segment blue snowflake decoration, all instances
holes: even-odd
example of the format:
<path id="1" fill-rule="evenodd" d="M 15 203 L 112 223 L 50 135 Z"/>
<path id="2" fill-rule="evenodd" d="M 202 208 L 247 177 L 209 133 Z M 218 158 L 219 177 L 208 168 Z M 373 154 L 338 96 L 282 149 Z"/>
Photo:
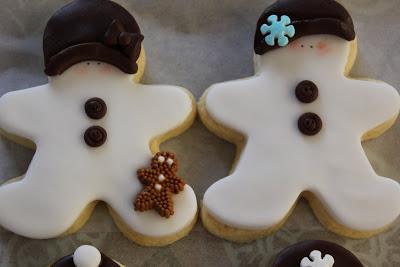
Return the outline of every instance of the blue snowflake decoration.
<path id="1" fill-rule="evenodd" d="M 270 15 L 267 20 L 269 24 L 263 24 L 260 28 L 260 30 L 263 35 L 268 35 L 265 37 L 265 41 L 268 46 L 275 46 L 275 40 L 278 39 L 278 45 L 281 47 L 287 46 L 289 42 L 288 37 L 292 38 L 295 34 L 295 29 L 293 25 L 291 25 L 291 19 L 285 15 L 281 16 L 280 21 L 278 21 L 278 15 Z"/>

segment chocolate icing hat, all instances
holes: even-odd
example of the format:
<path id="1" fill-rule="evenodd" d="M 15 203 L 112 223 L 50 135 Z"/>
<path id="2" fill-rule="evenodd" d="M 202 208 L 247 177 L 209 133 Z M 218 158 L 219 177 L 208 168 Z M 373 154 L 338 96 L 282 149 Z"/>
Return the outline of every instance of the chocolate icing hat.
<path id="1" fill-rule="evenodd" d="M 261 32 L 261 28 L 263 24 L 269 25 L 272 24 L 266 20 L 271 16 L 275 15 L 279 18 L 286 15 L 290 18 L 292 24 L 295 29 L 295 33 L 293 37 L 288 40 L 289 42 L 304 36 L 319 34 L 328 34 L 335 35 L 348 41 L 351 41 L 355 39 L 355 33 L 352 18 L 345 8 L 337 2 L 333 0 L 278 0 L 266 9 L 258 20 L 254 44 L 255 53 L 261 55 L 269 51 L 281 47 L 277 44 L 272 46 L 268 45 L 265 39 L 266 35 Z"/>
<path id="2" fill-rule="evenodd" d="M 71 66 L 82 61 L 93 60 L 101 61 L 114 65 L 126 73 L 131 74 L 136 73 L 138 68 L 136 62 L 140 53 L 143 37 L 140 32 L 140 28 L 132 15 L 125 9 L 119 5 L 109 0 L 76 0 L 57 11 L 50 19 L 46 27 L 43 40 L 43 47 L 45 62 L 45 73 L 50 76 L 60 75 Z"/>

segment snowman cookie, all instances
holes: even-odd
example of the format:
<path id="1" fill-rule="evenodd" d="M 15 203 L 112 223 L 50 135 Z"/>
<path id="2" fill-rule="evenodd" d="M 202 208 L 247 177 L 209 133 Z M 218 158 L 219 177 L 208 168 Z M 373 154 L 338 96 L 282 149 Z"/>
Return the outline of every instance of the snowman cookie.
<path id="1" fill-rule="evenodd" d="M 280 252 L 271 267 L 351 267 L 363 267 L 363 265 L 355 255 L 340 245 L 330 242 L 322 240 L 305 240 L 307 241 L 302 241 L 287 248 Z"/>
<path id="2" fill-rule="evenodd" d="M 97 202 L 102 201 L 106 203 L 116 224 L 127 237 L 139 244 L 157 246 L 169 244 L 186 235 L 195 223 L 197 211 L 196 197 L 191 187 L 176 175 L 178 158 L 170 152 L 159 153 L 157 158 L 166 157 L 155 167 L 162 179 L 150 184 L 139 171 L 152 165 L 152 159 L 158 151 L 159 143 L 180 133 L 190 126 L 195 116 L 195 101 L 188 91 L 180 87 L 161 85 L 144 85 L 137 82 L 143 70 L 144 59 L 141 45 L 143 38 L 138 25 L 130 13 L 118 4 L 107 0 L 75 0 L 58 11 L 48 22 L 44 36 L 45 73 L 49 76 L 49 84 L 8 93 L 0 97 L 0 128 L 5 135 L 17 141 L 36 147 L 36 152 L 26 174 L 0 186 L 0 225 L 17 234 L 32 238 L 44 239 L 72 233 L 78 230 L 88 219 Z"/>
<path id="3" fill-rule="evenodd" d="M 400 215 L 400 186 L 397 181 L 376 175 L 362 148 L 361 141 L 377 137 L 393 125 L 399 112 L 400 100 L 397 90 L 385 83 L 378 81 L 351 79 L 348 75 L 356 55 L 356 39 L 352 19 L 343 6 L 333 0 L 279 0 L 264 11 L 258 22 L 254 41 L 256 72 L 255 76 L 245 79 L 215 84 L 204 93 L 198 106 L 202 120 L 210 130 L 238 146 L 238 158 L 230 175 L 214 183 L 206 192 L 203 199 L 202 220 L 208 231 L 224 238 L 236 241 L 248 241 L 267 235 L 280 228 L 290 214 L 299 198 L 303 197 L 307 199 L 320 222 L 333 232 L 350 237 L 368 237 L 384 230 Z"/>
<path id="4" fill-rule="evenodd" d="M 82 245 L 75 250 L 73 254 L 65 256 L 58 260 L 54 263 L 49 266 L 51 267 L 123 267 L 123 265 L 110 258 L 104 254 L 99 251 L 96 247 L 89 245 Z"/>

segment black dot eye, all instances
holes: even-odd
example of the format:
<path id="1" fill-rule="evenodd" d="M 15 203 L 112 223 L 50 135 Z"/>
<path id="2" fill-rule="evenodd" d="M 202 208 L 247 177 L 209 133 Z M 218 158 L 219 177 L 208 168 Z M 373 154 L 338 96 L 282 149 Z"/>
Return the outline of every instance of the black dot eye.
<path id="1" fill-rule="evenodd" d="M 90 62 L 85 63 L 88 65 L 90 65 Z"/>
<path id="2" fill-rule="evenodd" d="M 304 45 L 302 43 L 301 47 L 304 48 Z"/>
<path id="3" fill-rule="evenodd" d="M 312 45 L 310 45 L 311 50 L 313 48 L 315 47 Z"/>
<path id="4" fill-rule="evenodd" d="M 101 62 L 97 62 L 97 65 L 101 65 Z"/>

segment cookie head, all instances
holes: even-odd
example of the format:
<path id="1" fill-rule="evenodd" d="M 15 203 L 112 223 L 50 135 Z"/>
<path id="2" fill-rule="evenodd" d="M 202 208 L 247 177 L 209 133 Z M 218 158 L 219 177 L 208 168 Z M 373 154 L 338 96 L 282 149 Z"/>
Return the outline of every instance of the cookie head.
<path id="1" fill-rule="evenodd" d="M 76 0 L 57 11 L 50 19 L 46 27 L 43 40 L 43 46 L 45 66 L 45 73 L 49 76 L 54 76 L 59 75 L 75 64 L 87 61 L 99 61 L 115 66 L 123 72 L 129 74 L 134 74 L 139 70 L 136 62 L 139 57 L 141 50 L 142 37 L 139 26 L 133 16 L 125 9 L 121 6 L 109 0 Z"/>
<path id="2" fill-rule="evenodd" d="M 333 35 L 345 40 L 350 41 L 355 40 L 355 34 L 353 22 L 351 17 L 347 10 L 337 2 L 333 0 L 309 0 L 305 1 L 291 0 L 279 0 L 267 8 L 260 17 L 258 21 L 257 26 L 254 43 L 255 54 L 262 55 L 274 49 L 285 47 L 300 38 L 312 35 Z"/>

